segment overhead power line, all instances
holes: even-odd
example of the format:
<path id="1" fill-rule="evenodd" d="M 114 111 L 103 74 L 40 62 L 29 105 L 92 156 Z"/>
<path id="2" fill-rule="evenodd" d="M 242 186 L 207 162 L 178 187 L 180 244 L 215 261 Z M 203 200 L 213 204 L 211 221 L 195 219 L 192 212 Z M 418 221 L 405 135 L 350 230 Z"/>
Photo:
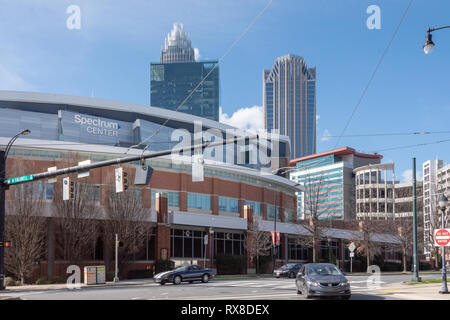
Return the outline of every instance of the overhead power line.
<path id="1" fill-rule="evenodd" d="M 397 34 L 400 27 L 403 22 L 406 15 L 414 0 L 410 0 L 410 1 L 401 18 L 400 21 L 395 30 L 382 55 L 381 56 L 373 72 L 369 79 L 369 80 L 362 93 L 349 118 L 347 121 L 345 126 L 336 143 L 335 148 L 339 144 L 340 140 L 345 133 L 350 123 L 356 112 L 364 97 L 374 78 L 389 49 L 394 39 Z"/>
<path id="2" fill-rule="evenodd" d="M 450 131 L 421 131 L 419 132 L 407 132 L 387 133 L 378 133 L 358 134 L 353 134 L 338 136 L 327 135 L 319 136 L 319 138 L 331 138 L 350 137 L 366 137 L 387 136 L 395 136 L 416 135 L 423 135 L 442 134 L 446 134 L 450 133 Z"/>

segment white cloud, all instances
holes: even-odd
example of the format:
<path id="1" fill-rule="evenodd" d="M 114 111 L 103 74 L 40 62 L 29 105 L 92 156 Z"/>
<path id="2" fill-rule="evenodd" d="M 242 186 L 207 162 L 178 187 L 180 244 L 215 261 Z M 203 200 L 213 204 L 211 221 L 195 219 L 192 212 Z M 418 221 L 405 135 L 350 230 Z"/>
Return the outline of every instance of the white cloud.
<path id="1" fill-rule="evenodd" d="M 331 134 L 328 129 L 325 129 L 323 134 L 320 138 L 320 141 L 323 142 L 329 141 L 330 139 Z"/>
<path id="2" fill-rule="evenodd" d="M 412 182 L 412 169 L 408 169 L 404 171 L 403 172 L 401 176 L 401 182 Z M 416 171 L 416 180 L 418 181 L 422 180 L 422 174 L 420 171 Z"/>
<path id="3" fill-rule="evenodd" d="M 33 86 L 28 83 L 21 77 L 16 73 L 12 71 L 7 69 L 4 65 L 0 64 L 0 90 L 17 90 L 28 91 L 33 90 Z"/>
<path id="4" fill-rule="evenodd" d="M 198 48 L 194 48 L 194 52 L 195 60 L 198 61 L 199 61 L 199 60 L 201 56 Z"/>
<path id="5" fill-rule="evenodd" d="M 242 108 L 233 113 L 231 117 L 226 113 L 222 113 L 222 107 L 219 108 L 219 121 L 221 122 L 240 129 L 244 129 L 254 131 L 258 131 L 263 129 L 263 110 L 262 106 L 254 106 L 252 107 Z"/>

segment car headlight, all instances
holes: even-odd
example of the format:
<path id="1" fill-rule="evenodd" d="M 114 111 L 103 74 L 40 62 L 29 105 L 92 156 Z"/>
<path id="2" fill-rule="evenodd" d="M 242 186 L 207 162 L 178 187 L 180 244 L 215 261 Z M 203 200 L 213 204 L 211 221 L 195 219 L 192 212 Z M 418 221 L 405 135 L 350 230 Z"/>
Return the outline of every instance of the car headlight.
<path id="1" fill-rule="evenodd" d="M 341 281 L 340 286 L 345 286 L 350 284 L 350 282 L 348 281 L 344 282 L 342 282 Z"/>
<path id="2" fill-rule="evenodd" d="M 313 286 L 318 287 L 319 285 L 319 283 L 317 282 L 307 281 L 308 284 Z"/>

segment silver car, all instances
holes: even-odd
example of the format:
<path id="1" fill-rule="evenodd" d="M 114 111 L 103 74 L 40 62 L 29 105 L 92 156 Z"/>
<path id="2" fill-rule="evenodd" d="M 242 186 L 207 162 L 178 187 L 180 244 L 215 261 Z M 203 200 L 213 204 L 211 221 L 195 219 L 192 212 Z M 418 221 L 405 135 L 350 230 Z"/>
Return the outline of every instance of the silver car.
<path id="1" fill-rule="evenodd" d="M 324 263 L 312 263 L 304 265 L 297 275 L 296 280 L 297 293 L 302 294 L 305 298 L 316 297 L 339 297 L 343 299 L 350 299 L 351 295 L 350 283 L 344 275 L 334 264 Z"/>

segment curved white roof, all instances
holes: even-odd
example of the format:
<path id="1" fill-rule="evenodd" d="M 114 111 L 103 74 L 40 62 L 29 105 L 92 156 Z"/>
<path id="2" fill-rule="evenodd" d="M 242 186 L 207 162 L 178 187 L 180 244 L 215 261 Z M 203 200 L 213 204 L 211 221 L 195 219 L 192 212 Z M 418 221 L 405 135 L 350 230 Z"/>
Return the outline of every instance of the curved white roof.
<path id="1" fill-rule="evenodd" d="M 168 119 L 191 124 L 195 121 L 200 121 L 204 127 L 215 128 L 224 131 L 228 129 L 238 129 L 229 125 L 208 119 L 184 113 L 157 107 L 136 104 L 104 99 L 84 97 L 59 94 L 40 93 L 36 92 L 14 91 L 8 91 L 0 90 L 0 101 L 22 102 L 31 103 L 56 104 L 61 104 L 116 111 L 123 112 L 127 112 Z M 289 141 L 289 137 L 279 135 L 281 141 Z"/>

